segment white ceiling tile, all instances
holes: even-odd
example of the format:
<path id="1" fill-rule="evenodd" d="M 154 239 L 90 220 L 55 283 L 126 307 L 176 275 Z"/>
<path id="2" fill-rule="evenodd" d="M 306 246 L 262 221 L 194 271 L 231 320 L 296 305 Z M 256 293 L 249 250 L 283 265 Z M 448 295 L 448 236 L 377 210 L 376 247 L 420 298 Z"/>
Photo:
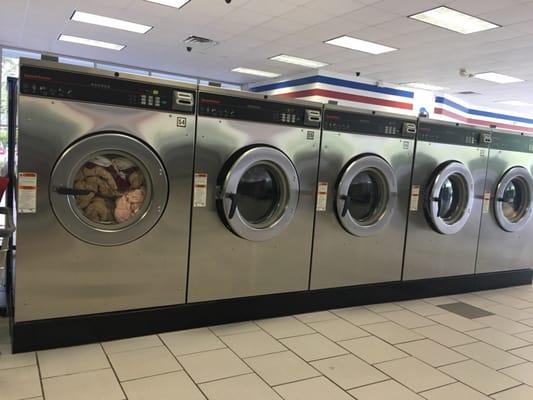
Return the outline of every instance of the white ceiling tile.
<path id="1" fill-rule="evenodd" d="M 442 5 L 442 0 L 400 0 L 402 1 L 394 0 L 384 0 L 379 2 L 374 3 L 372 6 L 380 9 L 389 11 L 401 15 L 406 16 L 421 12 Z"/>
<path id="2" fill-rule="evenodd" d="M 276 17 L 261 25 L 262 27 L 276 31 L 285 33 L 287 34 L 296 32 L 303 29 L 307 27 L 307 25 L 291 20 L 287 19 L 283 17 Z"/>
<path id="3" fill-rule="evenodd" d="M 313 0 L 305 4 L 305 7 L 312 9 L 318 12 L 326 12 L 333 15 L 343 15 L 349 12 L 365 7 L 366 5 L 362 2 L 358 0 L 330 0 L 326 1 L 322 0 Z"/>
<path id="4" fill-rule="evenodd" d="M 245 4 L 244 7 L 251 10 L 265 14 L 273 16 L 279 16 L 284 14 L 292 10 L 298 6 L 298 4 L 286 1 L 280 0 L 251 0 Z M 209 1 L 213 3 L 213 0 Z"/>
<path id="5" fill-rule="evenodd" d="M 398 18 L 401 14 L 397 13 L 393 13 L 379 9 L 374 7 L 368 6 L 351 12 L 344 15 L 345 18 L 353 21 L 363 23 L 369 26 L 375 25 L 391 20 Z"/>

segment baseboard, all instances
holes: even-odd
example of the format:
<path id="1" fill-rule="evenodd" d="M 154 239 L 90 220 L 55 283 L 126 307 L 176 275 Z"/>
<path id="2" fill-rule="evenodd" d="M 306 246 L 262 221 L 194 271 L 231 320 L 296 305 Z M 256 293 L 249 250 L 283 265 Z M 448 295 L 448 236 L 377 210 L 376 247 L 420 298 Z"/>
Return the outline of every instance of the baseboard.
<path id="1" fill-rule="evenodd" d="M 15 353 L 105 341 L 219 324 L 294 314 L 361 305 L 439 296 L 528 284 L 532 282 L 533 271 L 528 269 L 510 271 L 409 281 L 403 281 L 337 288 L 268 295 L 136 310 L 14 323 L 13 333 L 13 349 Z"/>

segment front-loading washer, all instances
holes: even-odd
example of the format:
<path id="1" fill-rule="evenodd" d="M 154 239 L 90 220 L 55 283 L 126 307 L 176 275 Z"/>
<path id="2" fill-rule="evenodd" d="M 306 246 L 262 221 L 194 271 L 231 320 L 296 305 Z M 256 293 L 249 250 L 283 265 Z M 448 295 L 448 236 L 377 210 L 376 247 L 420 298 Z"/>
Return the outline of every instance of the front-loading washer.
<path id="1" fill-rule="evenodd" d="M 185 299 L 195 127 L 195 86 L 163 80 L 71 66 L 45 61 L 21 60 L 19 108 L 17 249 L 15 288 L 15 323 L 64 317 L 88 315 L 185 303 Z"/>
<path id="2" fill-rule="evenodd" d="M 411 186 L 411 193 L 404 258 L 403 279 L 408 280 L 474 274 L 483 198 L 483 192 L 490 140 L 490 130 L 471 126 L 420 119 L 418 128 Z"/>
<path id="3" fill-rule="evenodd" d="M 361 111 L 339 106 L 325 105 L 316 208 L 315 227 L 310 288 L 316 289 L 401 280 L 402 263 L 409 196 L 409 187 L 413 159 L 416 128 L 416 119 L 410 117 Z"/>
<path id="4" fill-rule="evenodd" d="M 194 302 L 281 293 L 308 289 L 316 182 L 318 166 L 321 120 L 321 106 L 311 103 L 269 98 L 265 96 L 205 87 L 200 87 L 199 96 L 196 148 L 195 152 L 193 209 L 192 214 L 190 259 L 187 302 Z"/>
<path id="5" fill-rule="evenodd" d="M 490 147 L 484 195 L 484 202 L 478 248 L 476 273 L 493 272 L 529 268 L 533 268 L 533 251 L 529 243 L 533 233 L 533 225 L 531 221 L 533 201 L 533 179 L 531 174 L 533 170 L 533 137 L 495 130 L 492 134 L 492 143 Z"/>

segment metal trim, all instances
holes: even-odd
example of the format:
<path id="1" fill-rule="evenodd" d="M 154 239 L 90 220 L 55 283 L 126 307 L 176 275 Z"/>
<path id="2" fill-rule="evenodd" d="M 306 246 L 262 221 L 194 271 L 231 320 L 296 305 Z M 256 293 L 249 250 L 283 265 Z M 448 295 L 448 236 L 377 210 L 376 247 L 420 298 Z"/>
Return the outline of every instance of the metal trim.
<path id="1" fill-rule="evenodd" d="M 532 212 L 533 198 L 533 178 L 526 168 L 519 166 L 515 166 L 507 170 L 502 176 L 498 183 L 494 196 L 493 204 L 495 217 L 499 226 L 507 232 L 516 232 L 524 228 L 529 222 L 533 214 Z M 505 190 L 509 183 L 515 179 L 520 179 L 525 185 L 527 193 L 527 199 L 525 203 L 529 203 L 525 208 L 522 215 L 517 222 L 512 222 L 504 215 L 502 198 Z"/>

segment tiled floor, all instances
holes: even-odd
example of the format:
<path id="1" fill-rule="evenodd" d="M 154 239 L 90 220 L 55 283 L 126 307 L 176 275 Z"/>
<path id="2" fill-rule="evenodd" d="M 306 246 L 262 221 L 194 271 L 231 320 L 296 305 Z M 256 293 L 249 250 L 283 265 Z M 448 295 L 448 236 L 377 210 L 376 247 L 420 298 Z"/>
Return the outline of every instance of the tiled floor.
<path id="1" fill-rule="evenodd" d="M 239 323 L 33 353 L 10 355 L 6 319 L 0 319 L 0 400 L 6 400 L 78 400 L 231 400 L 240 399 L 263 400 L 418 400 L 533 400 L 533 285 L 512 288 L 427 299 L 348 308 L 251 322 Z"/>

